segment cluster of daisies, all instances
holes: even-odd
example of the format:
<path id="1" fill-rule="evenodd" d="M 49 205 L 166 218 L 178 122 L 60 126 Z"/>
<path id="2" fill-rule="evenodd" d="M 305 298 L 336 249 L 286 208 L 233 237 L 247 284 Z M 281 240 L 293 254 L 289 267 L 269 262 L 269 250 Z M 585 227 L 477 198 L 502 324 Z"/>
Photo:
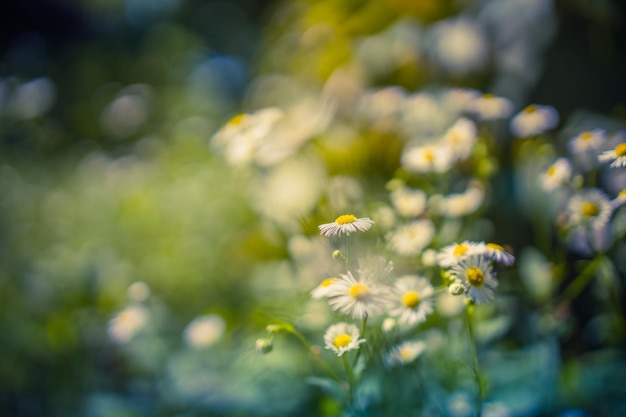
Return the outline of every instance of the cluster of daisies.
<path id="1" fill-rule="evenodd" d="M 494 299 L 497 282 L 493 266 L 494 261 L 510 266 L 514 261 L 514 256 L 500 245 L 482 242 L 465 241 L 444 246 L 436 255 L 436 262 L 448 278 L 444 285 L 436 289 L 424 275 L 410 274 L 393 277 L 393 265 L 382 257 L 374 256 L 359 259 L 357 269 L 324 280 L 310 293 L 313 299 L 326 299 L 332 309 L 355 320 L 364 320 L 375 317 L 383 318 L 383 331 L 394 328 L 411 329 L 426 321 L 428 316 L 434 311 L 434 298 L 438 291 L 447 289 L 453 295 L 466 295 L 473 303 L 482 304 Z M 325 347 L 340 356 L 349 351 L 358 349 L 361 344 L 366 342 L 355 324 L 340 322 L 329 327 L 324 336 Z M 368 230 L 375 224 L 370 218 L 358 218 L 351 214 L 339 216 L 334 222 L 318 226 L 321 234 L 328 237 L 340 236 Z M 424 350 L 424 343 L 418 340 L 410 340 L 393 347 L 384 357 L 384 363 L 389 366 L 410 363 Z"/>

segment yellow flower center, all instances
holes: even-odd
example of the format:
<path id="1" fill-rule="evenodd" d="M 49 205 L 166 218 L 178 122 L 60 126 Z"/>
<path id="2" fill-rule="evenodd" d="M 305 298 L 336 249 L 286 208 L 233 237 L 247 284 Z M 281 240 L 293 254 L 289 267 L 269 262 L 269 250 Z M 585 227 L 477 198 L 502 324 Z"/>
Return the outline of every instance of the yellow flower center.
<path id="1" fill-rule="evenodd" d="M 595 203 L 589 202 L 584 202 L 581 209 L 581 212 L 584 216 L 589 217 L 593 217 L 597 216 L 599 212 L 599 208 Z"/>
<path id="2" fill-rule="evenodd" d="M 554 175 L 556 171 L 556 169 L 554 165 L 552 166 L 550 166 L 547 172 L 549 176 L 554 176 Z"/>
<path id="3" fill-rule="evenodd" d="M 618 197 L 626 197 L 626 189 L 624 189 L 618 193 Z"/>
<path id="4" fill-rule="evenodd" d="M 228 121 L 229 126 L 230 125 L 240 125 L 243 120 L 245 116 L 244 114 L 238 114 L 234 116 Z"/>
<path id="5" fill-rule="evenodd" d="M 586 141 L 592 138 L 593 136 L 591 132 L 585 132 L 581 134 L 579 136 L 581 140 Z"/>
<path id="6" fill-rule="evenodd" d="M 423 155 L 424 157 L 427 161 L 432 162 L 434 159 L 434 152 L 429 148 L 425 149 L 424 148 Z"/>
<path id="7" fill-rule="evenodd" d="M 334 281 L 335 283 L 336 278 L 332 277 L 330 278 L 328 278 L 322 281 L 320 285 L 322 287 L 329 287 Z"/>
<path id="8" fill-rule="evenodd" d="M 474 268 L 469 268 L 466 273 L 466 277 L 468 282 L 472 285 L 476 287 L 482 286 L 484 282 L 484 274 L 482 270 L 478 268 L 472 267 Z"/>
<path id="9" fill-rule="evenodd" d="M 465 254 L 469 249 L 469 247 L 465 245 L 461 244 L 457 244 L 452 253 L 453 256 L 461 256 Z"/>
<path id="10" fill-rule="evenodd" d="M 418 293 L 414 291 L 408 291 L 403 295 L 402 299 L 402 303 L 407 307 L 413 309 L 419 304 L 420 299 Z"/>
<path id="11" fill-rule="evenodd" d="M 504 247 L 503 247 L 500 245 L 493 243 L 487 243 L 486 246 L 490 249 L 498 251 L 505 251 Z"/>
<path id="12" fill-rule="evenodd" d="M 369 289 L 367 285 L 363 283 L 357 282 L 350 287 L 349 291 L 349 295 L 354 298 L 358 300 L 358 299 L 362 299 L 368 294 L 369 290 Z"/>
<path id="13" fill-rule="evenodd" d="M 356 221 L 357 220 L 356 216 L 355 216 L 351 214 L 345 214 L 347 215 L 342 215 L 336 218 L 335 222 L 340 225 L 342 225 L 352 223 Z"/>
<path id="14" fill-rule="evenodd" d="M 352 341 L 352 339 L 350 335 L 344 333 L 335 337 L 333 343 L 335 347 L 340 348 L 348 346 Z"/>
<path id="15" fill-rule="evenodd" d="M 491 99 L 495 97 L 493 94 L 487 93 L 485 95 L 484 93 L 482 97 L 486 99 Z"/>
<path id="16" fill-rule="evenodd" d="M 402 362 L 406 362 L 411 359 L 413 355 L 413 351 L 410 347 L 406 346 L 402 346 L 400 350 L 400 357 L 402 361 Z"/>
<path id="17" fill-rule="evenodd" d="M 536 105 L 530 105 L 526 107 L 525 107 L 523 111 L 524 113 L 529 114 L 533 113 L 538 109 Z"/>
<path id="18" fill-rule="evenodd" d="M 622 143 L 618 145 L 617 145 L 615 149 L 615 153 L 617 157 L 621 157 L 626 156 L 626 143 Z"/>

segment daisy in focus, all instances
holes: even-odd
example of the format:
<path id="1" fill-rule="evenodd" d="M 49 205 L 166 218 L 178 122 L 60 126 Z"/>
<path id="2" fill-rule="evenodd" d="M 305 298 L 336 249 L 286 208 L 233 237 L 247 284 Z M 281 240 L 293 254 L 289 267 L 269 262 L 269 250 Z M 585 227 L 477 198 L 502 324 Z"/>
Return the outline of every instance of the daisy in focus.
<path id="1" fill-rule="evenodd" d="M 385 365 L 389 368 L 401 365 L 407 365 L 411 363 L 421 355 L 426 350 L 426 344 L 422 341 L 417 341 L 406 341 L 395 346 L 389 351 L 387 353 L 384 358 Z"/>
<path id="2" fill-rule="evenodd" d="M 397 319 L 398 324 L 412 327 L 425 321 L 427 316 L 433 312 L 433 302 L 431 297 L 433 293 L 433 288 L 429 281 L 425 278 L 417 275 L 407 275 L 397 279 L 394 285 L 393 298 L 393 305 L 390 309 L 389 314 Z"/>
<path id="3" fill-rule="evenodd" d="M 385 309 L 388 303 L 389 292 L 387 287 L 359 276 L 359 280 L 355 279 L 349 270 L 347 274 L 341 274 L 337 279 L 328 289 L 326 296 L 329 297 L 329 304 L 333 310 L 337 310 L 344 314 L 349 315 L 355 319 L 363 319 L 367 317 L 381 314 Z"/>
<path id="4" fill-rule="evenodd" d="M 472 255 L 462 260 L 457 264 L 453 265 L 451 269 L 452 275 L 458 279 L 465 288 L 466 294 L 474 303 L 478 304 L 487 303 L 495 298 L 495 289 L 498 284 L 495 278 L 490 260 L 480 255 Z"/>
<path id="5" fill-rule="evenodd" d="M 343 234 L 347 235 L 359 231 L 367 231 L 374 225 L 374 221 L 368 218 L 358 218 L 352 214 L 345 214 L 336 218 L 334 222 L 323 224 L 318 227 L 322 235 L 325 236 L 330 237 Z"/>
<path id="6" fill-rule="evenodd" d="M 342 322 L 335 324 L 328 328 L 324 336 L 325 348 L 331 350 L 337 354 L 337 356 L 341 356 L 346 352 L 358 349 L 360 345 L 366 341 L 365 339 L 360 339 L 360 334 L 359 330 L 355 325 Z"/>
<path id="7" fill-rule="evenodd" d="M 546 105 L 537 105 L 533 104 L 526 107 L 511 120 L 510 125 L 511 132 L 518 137 L 528 137 L 540 134 L 555 127 L 559 121 L 559 115 L 554 107 Z"/>
<path id="8" fill-rule="evenodd" d="M 609 166 L 612 168 L 626 167 L 626 143 L 619 143 L 614 149 L 606 151 L 599 155 L 598 158 L 600 162 L 611 162 Z"/>

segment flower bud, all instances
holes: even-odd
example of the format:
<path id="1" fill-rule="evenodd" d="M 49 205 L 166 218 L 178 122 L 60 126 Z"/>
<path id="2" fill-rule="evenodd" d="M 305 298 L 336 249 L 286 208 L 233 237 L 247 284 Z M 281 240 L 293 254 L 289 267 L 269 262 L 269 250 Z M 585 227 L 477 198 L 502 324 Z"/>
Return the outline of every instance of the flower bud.
<path id="1" fill-rule="evenodd" d="M 465 289 L 464 287 L 461 283 L 455 282 L 448 287 L 449 294 L 456 296 L 461 295 L 465 293 Z"/>
<path id="2" fill-rule="evenodd" d="M 257 352 L 262 354 L 266 354 L 272 351 L 273 349 L 273 344 L 270 338 L 260 338 L 256 340 L 255 348 L 256 347 Z"/>
<path id="3" fill-rule="evenodd" d="M 339 250 L 335 250 L 332 254 L 332 258 L 335 259 L 339 259 L 343 258 L 343 255 L 341 251 Z"/>

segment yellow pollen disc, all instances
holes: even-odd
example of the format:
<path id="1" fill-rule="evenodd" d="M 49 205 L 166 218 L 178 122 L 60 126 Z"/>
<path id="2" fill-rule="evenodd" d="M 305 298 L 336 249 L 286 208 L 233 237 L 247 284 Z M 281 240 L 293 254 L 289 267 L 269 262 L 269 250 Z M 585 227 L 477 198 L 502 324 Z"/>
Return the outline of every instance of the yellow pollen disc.
<path id="1" fill-rule="evenodd" d="M 537 110 L 537 106 L 535 105 L 530 105 L 525 108 L 524 108 L 523 112 L 527 114 L 529 114 L 533 113 Z"/>
<path id="2" fill-rule="evenodd" d="M 238 114 L 234 116 L 228 121 L 229 126 L 230 125 L 239 125 L 243 120 L 245 116 L 244 114 Z"/>
<path id="3" fill-rule="evenodd" d="M 626 156 L 626 143 L 622 143 L 618 145 L 617 145 L 615 149 L 615 153 L 617 157 L 621 157 Z"/>
<path id="4" fill-rule="evenodd" d="M 402 298 L 402 303 L 406 306 L 412 309 L 416 307 L 419 303 L 420 299 L 418 293 L 414 291 L 409 291 L 404 294 Z"/>
<path id="5" fill-rule="evenodd" d="M 585 140 L 585 141 L 591 139 L 593 136 L 591 132 L 585 132 L 581 134 L 580 135 L 580 139 Z"/>
<path id="6" fill-rule="evenodd" d="M 490 99 L 496 97 L 492 94 L 488 93 L 485 94 L 484 93 L 482 97 L 486 99 Z"/>
<path id="7" fill-rule="evenodd" d="M 599 209 L 597 205 L 591 202 L 584 202 L 581 209 L 581 213 L 585 216 L 590 217 L 594 217 L 598 215 L 599 211 Z"/>
<path id="8" fill-rule="evenodd" d="M 424 157 L 427 161 L 432 162 L 434 159 L 434 152 L 430 149 L 424 149 L 423 153 Z"/>
<path id="9" fill-rule="evenodd" d="M 405 346 L 400 349 L 400 357 L 403 362 L 405 362 L 409 360 L 412 356 L 412 350 L 408 347 Z"/>
<path id="10" fill-rule="evenodd" d="M 482 270 L 478 268 L 469 268 L 466 273 L 466 277 L 468 282 L 472 285 L 477 287 L 481 286 L 484 282 L 484 274 Z"/>
<path id="11" fill-rule="evenodd" d="M 357 220 L 356 216 L 355 216 L 351 214 L 345 214 L 347 215 L 342 215 L 336 218 L 335 222 L 340 225 L 342 225 L 352 223 L 356 221 Z"/>
<path id="12" fill-rule="evenodd" d="M 328 287 L 337 279 L 333 277 L 330 278 L 328 278 L 322 281 L 320 285 L 322 287 Z"/>
<path id="13" fill-rule="evenodd" d="M 553 166 L 550 166 L 547 172 L 549 176 L 553 176 L 555 174 L 556 170 L 557 169 Z"/>
<path id="14" fill-rule="evenodd" d="M 626 189 L 623 190 L 618 193 L 618 197 L 626 197 Z"/>
<path id="15" fill-rule="evenodd" d="M 452 255 L 455 256 L 461 256 L 465 254 L 469 249 L 466 245 L 460 244 L 458 244 L 454 249 Z"/>
<path id="16" fill-rule="evenodd" d="M 503 247 L 500 245 L 493 243 L 487 243 L 486 246 L 490 249 L 492 249 L 498 251 L 505 251 L 504 247 Z"/>
<path id="17" fill-rule="evenodd" d="M 339 335 L 334 339 L 333 343 L 335 347 L 339 348 L 348 346 L 351 343 L 352 339 L 350 335 L 344 333 Z"/>
<path id="18" fill-rule="evenodd" d="M 369 290 L 367 285 L 363 283 L 355 283 L 350 287 L 349 291 L 349 295 L 354 298 L 357 299 L 361 299 L 365 297 L 368 293 Z"/>

